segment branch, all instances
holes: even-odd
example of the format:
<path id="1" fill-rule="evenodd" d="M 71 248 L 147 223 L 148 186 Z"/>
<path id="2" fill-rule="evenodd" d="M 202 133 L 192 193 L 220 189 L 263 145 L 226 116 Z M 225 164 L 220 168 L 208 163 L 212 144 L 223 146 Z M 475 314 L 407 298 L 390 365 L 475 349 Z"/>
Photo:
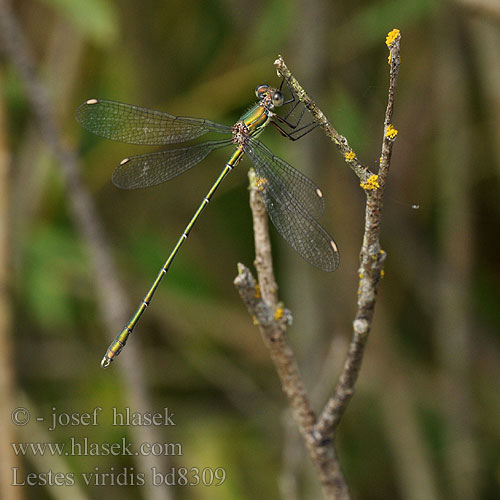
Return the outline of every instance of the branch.
<path id="1" fill-rule="evenodd" d="M 238 274 L 234 283 L 254 322 L 259 328 L 265 345 L 269 350 L 281 382 L 282 388 L 289 401 L 294 419 L 305 442 L 312 460 L 318 472 L 325 498 L 338 499 L 349 499 L 347 485 L 330 438 L 326 438 L 314 431 L 317 418 L 312 408 L 298 366 L 295 356 L 286 336 L 288 326 L 291 322 L 291 313 L 277 301 L 277 287 L 274 276 L 266 210 L 261 194 L 256 185 L 254 172 L 250 169 L 250 204 L 253 216 L 256 251 L 255 263 L 259 278 L 258 285 L 249 271 L 243 264 L 238 264 Z"/>
<path id="2" fill-rule="evenodd" d="M 389 169 L 393 145 L 397 132 L 392 123 L 393 106 L 400 61 L 400 30 L 392 30 L 386 40 L 389 50 L 390 78 L 388 104 L 386 110 L 379 172 L 376 176 L 357 158 L 346 138 L 339 134 L 317 105 L 307 94 L 287 67 L 281 56 L 274 62 L 279 74 L 286 78 L 298 97 L 313 115 L 315 120 L 336 145 L 346 161 L 358 177 L 367 197 L 365 212 L 365 228 L 360 256 L 358 306 L 353 326 L 353 336 L 337 387 L 318 418 L 311 407 L 297 364 L 293 351 L 285 336 L 291 313 L 277 303 L 277 288 L 273 274 L 266 214 L 263 202 L 251 174 L 251 206 L 254 220 L 256 255 L 256 265 L 259 276 L 260 286 L 256 283 L 249 270 L 240 264 L 235 284 L 255 323 L 259 327 L 265 344 L 268 348 L 293 411 L 293 415 L 314 464 L 317 468 L 325 497 L 329 499 L 349 499 L 349 492 L 336 453 L 334 439 L 337 426 L 353 394 L 373 318 L 377 290 L 386 256 L 380 245 L 380 217 L 385 186 Z"/>
<path id="3" fill-rule="evenodd" d="M 287 79 L 289 84 L 299 99 L 313 115 L 314 119 L 323 129 L 326 135 L 333 141 L 348 164 L 359 178 L 361 182 L 366 182 L 372 174 L 366 165 L 362 164 L 350 146 L 347 139 L 336 131 L 331 123 L 312 98 L 309 97 L 306 92 L 285 64 L 283 57 L 280 54 L 274 63 L 277 70 L 278 74 Z"/>
<path id="4" fill-rule="evenodd" d="M 47 89 L 37 73 L 22 29 L 14 15 L 8 0 L 0 0 L 0 45 L 2 50 L 18 72 L 26 93 L 29 104 L 45 143 L 56 159 L 64 181 L 72 217 L 90 256 L 94 278 L 99 298 L 98 302 L 107 330 L 114 331 L 118 325 L 124 324 L 127 318 L 126 307 L 126 297 L 113 262 L 106 237 L 95 206 L 88 190 L 81 178 L 79 160 L 74 149 L 64 143 L 62 131 L 53 111 L 54 107 L 49 98 Z M 120 364 L 130 406 L 138 409 L 151 407 L 147 393 L 143 367 L 135 350 L 130 350 L 127 361 Z M 132 429 L 136 442 L 156 442 L 158 438 L 157 432 L 153 427 L 139 426 Z M 142 470 L 151 470 L 152 466 L 161 467 L 163 463 L 159 457 L 147 456 L 138 456 L 137 460 Z M 171 498 L 170 492 L 164 488 L 161 492 L 153 486 L 147 485 L 148 492 L 156 498 L 167 500 Z"/>
<path id="5" fill-rule="evenodd" d="M 257 272 L 260 292 L 264 300 L 272 310 L 276 309 L 278 302 L 278 287 L 274 275 L 270 238 L 269 240 L 268 221 L 266 208 L 261 195 L 256 186 L 256 175 L 254 169 L 249 169 L 250 193 L 250 205 L 252 210 L 253 224 L 253 228 L 256 254 L 255 265 Z"/>
<path id="6" fill-rule="evenodd" d="M 238 269 L 238 275 L 235 279 L 234 283 L 244 303 L 252 316 L 254 324 L 258 326 L 266 346 L 270 350 L 271 356 L 275 364 L 282 383 L 282 387 L 289 399 L 295 418 L 299 424 L 300 430 L 307 434 L 315 422 L 316 418 L 309 401 L 298 367 L 295 357 L 286 337 L 286 330 L 291 321 L 291 312 L 281 306 L 274 309 L 264 300 L 260 292 L 260 288 L 248 269 L 240 263 Z"/>
<path id="7" fill-rule="evenodd" d="M 400 37 L 399 30 L 393 30 L 387 37 L 386 42 L 389 48 L 390 79 L 387 105 L 384 122 L 384 131 L 382 143 L 382 152 L 378 177 L 374 175 L 363 187 L 367 196 L 365 211 L 365 227 L 362 246 L 360 254 L 360 260 L 357 310 L 353 324 L 353 335 L 341 375 L 333 395 L 326 404 L 316 426 L 318 432 L 330 434 L 334 433 L 347 406 L 354 393 L 354 388 L 360 369 L 366 344 L 372 323 L 378 286 L 387 254 L 380 247 L 380 226 L 384 192 L 392 154 L 392 149 L 397 132 L 392 123 L 393 108 L 400 63 Z"/>

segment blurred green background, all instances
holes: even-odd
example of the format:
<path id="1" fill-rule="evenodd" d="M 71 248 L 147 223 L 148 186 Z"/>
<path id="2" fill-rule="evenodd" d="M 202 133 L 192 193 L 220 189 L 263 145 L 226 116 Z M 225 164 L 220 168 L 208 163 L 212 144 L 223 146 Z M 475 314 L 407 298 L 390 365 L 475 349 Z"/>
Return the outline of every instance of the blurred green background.
<path id="1" fill-rule="evenodd" d="M 231 124 L 254 102 L 254 89 L 259 83 L 280 84 L 272 64 L 278 53 L 366 165 L 376 168 L 380 154 L 388 81 L 386 33 L 396 27 L 402 31 L 402 61 L 394 118 L 398 132 L 383 215 L 382 244 L 388 255 L 371 335 L 355 395 L 338 431 L 339 456 L 353 496 L 359 499 L 495 499 L 500 497 L 500 343 L 500 205 L 500 6 L 497 0 L 436 1 L 217 0 L 18 0 L 12 3 L 67 143 L 75 147 L 81 159 L 81 173 L 95 203 L 132 313 L 225 161 L 228 153 L 217 151 L 195 169 L 169 183 L 148 190 L 120 191 L 111 184 L 111 172 L 122 158 L 149 149 L 113 143 L 84 132 L 74 120 L 75 107 L 88 98 L 101 97 Z M 120 359 L 106 372 L 98 367 L 105 349 L 122 325 L 110 332 L 104 325 L 89 252 L 74 222 L 60 168 L 41 137 L 20 77 L 5 55 L 0 56 L 0 170 L 1 286 L 0 323 L 3 358 L 2 390 L 2 498 L 29 499 L 306 499 L 321 498 L 317 478 L 293 424 L 272 363 L 232 283 L 238 261 L 251 266 L 254 254 L 246 172 L 249 162 L 245 159 L 223 185 L 199 221 Z M 336 382 L 347 349 L 356 305 L 359 255 L 363 227 L 364 193 L 332 143 L 318 129 L 294 144 L 269 129 L 261 138 L 275 152 L 320 184 L 328 204 L 321 223 L 333 234 L 342 252 L 339 271 L 329 275 L 307 265 L 271 230 L 280 295 L 295 317 L 289 334 L 317 411 L 321 408 Z M 181 443 L 183 453 L 168 457 L 84 456 L 77 454 L 16 457 L 9 442 L 71 443 L 71 438 L 96 442 L 139 442 Z M 151 468 L 167 473 L 173 467 L 224 469 L 227 477 L 222 486 L 151 487 Z M 175 426 L 112 427 L 112 408 L 122 411 L 139 399 L 149 405 L 133 410 L 174 413 Z M 31 473 L 61 472 L 74 474 L 74 486 L 10 486 L 16 466 L 19 482 Z M 51 414 L 89 413 L 96 407 L 103 407 L 97 426 L 60 426 L 49 432 Z M 9 417 L 14 407 L 26 407 L 32 415 L 28 426 L 14 426 Z M 125 486 L 111 486 L 110 478 L 125 470 L 128 475 Z M 82 473 L 99 472 L 100 484 L 85 485 Z M 144 472 L 146 485 L 131 480 Z M 130 385 L 136 373 L 140 377 L 132 393 Z"/>

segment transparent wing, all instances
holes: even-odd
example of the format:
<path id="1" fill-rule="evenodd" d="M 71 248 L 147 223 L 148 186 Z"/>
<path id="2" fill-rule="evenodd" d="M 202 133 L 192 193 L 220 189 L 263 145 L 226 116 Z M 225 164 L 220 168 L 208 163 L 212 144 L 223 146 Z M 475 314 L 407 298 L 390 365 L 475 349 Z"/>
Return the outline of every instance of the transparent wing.
<path id="1" fill-rule="evenodd" d="M 244 149 L 254 165 L 258 180 L 258 186 L 263 196 L 269 217 L 280 234 L 307 262 L 325 271 L 335 271 L 339 264 L 339 253 L 337 245 L 329 234 L 297 199 L 292 191 L 285 189 L 286 185 L 277 176 L 270 172 L 272 167 L 268 161 L 270 156 L 262 153 L 263 148 L 258 146 L 262 143 L 253 139 Z"/>
<path id="2" fill-rule="evenodd" d="M 324 212 L 325 205 L 322 193 L 318 186 L 310 179 L 282 159 L 276 156 L 259 140 L 255 138 L 250 138 L 250 147 L 252 150 L 255 161 L 259 163 L 259 167 L 266 178 L 271 179 L 274 185 L 279 185 L 280 189 L 288 191 L 293 197 L 310 215 L 316 219 L 320 218 Z"/>
<path id="3" fill-rule="evenodd" d="M 76 119 L 83 127 L 99 136 L 120 142 L 142 145 L 160 145 L 180 143 L 199 137 L 209 132 L 216 132 L 231 133 L 231 127 L 213 122 L 205 119 L 175 116 L 170 114 L 123 103 L 100 99 L 89 99 L 78 107 L 76 114 Z"/>
<path id="4" fill-rule="evenodd" d="M 212 151 L 232 144 L 231 139 L 220 141 L 210 141 L 183 148 L 167 150 L 159 152 L 139 155 L 124 159 L 116 168 L 113 174 L 112 180 L 115 185 L 123 189 L 133 189 L 149 187 L 168 181 L 198 164 Z"/>

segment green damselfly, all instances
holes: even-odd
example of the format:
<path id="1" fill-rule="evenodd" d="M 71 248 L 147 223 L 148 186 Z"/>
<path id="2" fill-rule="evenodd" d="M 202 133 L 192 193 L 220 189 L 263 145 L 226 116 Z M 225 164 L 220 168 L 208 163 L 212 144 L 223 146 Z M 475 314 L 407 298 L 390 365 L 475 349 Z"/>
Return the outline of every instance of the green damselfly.
<path id="1" fill-rule="evenodd" d="M 314 124 L 298 127 L 302 114 L 296 124 L 288 123 L 287 118 L 297 105 L 298 100 L 285 118 L 273 113 L 274 108 L 296 101 L 293 95 L 286 102 L 280 88 L 276 89 L 260 84 L 255 91 L 258 102 L 241 117 L 232 127 L 199 118 L 177 116 L 132 105 L 101 99 L 89 99 L 79 106 L 76 113 L 77 120 L 85 128 L 102 137 L 121 142 L 140 145 L 164 145 L 181 143 L 197 138 L 210 132 L 230 134 L 228 138 L 220 140 L 211 140 L 180 148 L 129 157 L 122 160 L 113 173 L 113 183 L 124 190 L 149 187 L 168 181 L 198 164 L 211 152 L 220 148 L 233 145 L 234 149 L 224 168 L 203 199 L 135 313 L 109 346 L 101 364 L 104 369 L 119 355 L 142 314 L 149 305 L 156 290 L 180 248 L 200 215 L 225 177 L 239 162 L 245 153 L 250 159 L 256 172 L 258 189 L 262 194 L 269 217 L 280 234 L 306 261 L 325 271 L 335 271 L 339 263 L 339 254 L 337 246 L 333 239 L 317 221 L 324 211 L 324 199 L 321 191 L 310 179 L 276 156 L 257 138 L 267 125 L 272 124 L 284 135 L 295 140 L 314 128 Z M 282 125 L 290 126 L 294 130 L 288 133 Z"/>

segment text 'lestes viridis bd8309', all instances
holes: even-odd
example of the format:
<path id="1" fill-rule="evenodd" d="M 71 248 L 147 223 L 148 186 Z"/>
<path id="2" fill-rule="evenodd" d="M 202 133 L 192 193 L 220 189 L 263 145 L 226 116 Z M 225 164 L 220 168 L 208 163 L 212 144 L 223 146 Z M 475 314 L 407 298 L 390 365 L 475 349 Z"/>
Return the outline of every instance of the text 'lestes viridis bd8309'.
<path id="1" fill-rule="evenodd" d="M 230 134 L 227 139 L 207 141 L 185 147 L 129 157 L 122 160 L 113 173 L 113 184 L 124 189 L 133 189 L 153 186 L 170 180 L 198 164 L 213 150 L 232 145 L 234 150 L 221 173 L 209 190 L 183 232 L 156 278 L 134 315 L 109 346 L 101 364 L 104 369 L 119 355 L 142 314 L 148 306 L 158 286 L 198 218 L 227 174 L 238 164 L 244 154 L 248 155 L 256 172 L 258 189 L 262 194 L 269 217 L 280 234 L 307 262 L 325 271 L 335 271 L 339 263 L 339 254 L 337 246 L 333 239 L 317 221 L 324 211 L 324 202 L 322 192 L 310 179 L 276 156 L 257 138 L 267 125 L 271 123 L 286 137 L 295 140 L 314 128 L 315 123 L 300 127 L 286 120 L 297 104 L 297 100 L 286 117 L 281 117 L 273 112 L 273 108 L 295 102 L 295 96 L 285 102 L 281 89 L 283 82 L 278 90 L 262 84 L 256 88 L 257 103 L 250 109 L 231 127 L 204 119 L 179 116 L 112 101 L 99 99 L 90 99 L 79 106 L 75 116 L 81 125 L 93 133 L 108 139 L 138 145 L 162 145 L 182 143 L 199 137 L 210 132 Z M 282 126 L 288 126 L 294 130 L 289 133 Z"/>

